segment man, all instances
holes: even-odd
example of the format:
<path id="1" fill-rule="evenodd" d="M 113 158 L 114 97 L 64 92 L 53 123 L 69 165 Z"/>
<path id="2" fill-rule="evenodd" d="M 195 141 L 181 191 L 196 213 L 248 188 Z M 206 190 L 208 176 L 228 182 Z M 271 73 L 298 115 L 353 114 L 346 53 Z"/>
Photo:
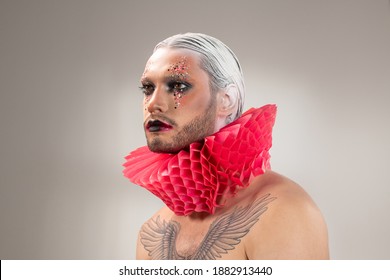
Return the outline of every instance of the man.
<path id="1" fill-rule="evenodd" d="M 173 36 L 159 43 L 147 63 L 141 79 L 141 89 L 144 95 L 144 128 L 148 146 L 136 150 L 127 157 L 124 173 L 132 182 L 144 187 L 163 200 L 166 205 L 145 223 L 140 230 L 137 246 L 136 259 L 325 259 L 329 257 L 326 225 L 320 212 L 306 192 L 294 182 L 270 170 L 268 150 L 271 146 L 271 132 L 277 108 L 273 104 L 250 110 L 241 115 L 244 96 L 244 85 L 241 67 L 234 53 L 220 41 L 204 34 L 187 33 Z"/>

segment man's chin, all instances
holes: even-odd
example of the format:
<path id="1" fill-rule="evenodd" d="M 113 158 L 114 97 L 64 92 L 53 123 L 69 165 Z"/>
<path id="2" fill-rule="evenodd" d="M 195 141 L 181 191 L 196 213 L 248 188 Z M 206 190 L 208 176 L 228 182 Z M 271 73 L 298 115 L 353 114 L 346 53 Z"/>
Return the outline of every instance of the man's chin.
<path id="1" fill-rule="evenodd" d="M 155 153 L 164 153 L 175 154 L 179 153 L 182 149 L 177 150 L 175 149 L 167 149 L 153 148 L 149 147 L 150 151 L 151 151 Z"/>
<path id="2" fill-rule="evenodd" d="M 179 152 L 184 149 L 186 148 L 180 146 L 180 147 L 162 143 L 159 140 L 158 142 L 160 143 L 151 142 L 153 143 L 148 143 L 148 147 L 150 151 L 157 153 L 166 153 L 175 154 Z"/>

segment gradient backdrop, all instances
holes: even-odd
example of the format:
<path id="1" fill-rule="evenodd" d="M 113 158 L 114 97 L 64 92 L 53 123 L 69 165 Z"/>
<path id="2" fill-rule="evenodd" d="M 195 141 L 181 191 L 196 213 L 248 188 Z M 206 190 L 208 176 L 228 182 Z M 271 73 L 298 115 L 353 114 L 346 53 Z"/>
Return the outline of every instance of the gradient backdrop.
<path id="1" fill-rule="evenodd" d="M 274 132 L 274 144 L 271 152 L 273 169 L 291 178 L 303 186 L 322 210 L 329 228 L 331 257 L 335 259 L 390 259 L 390 109 L 390 5 L 388 0 L 339 0 L 195 1 L 151 1 L 99 0 L 45 1 L 0 0 L 0 259 L 134 259 L 137 233 L 143 222 L 162 206 L 161 202 L 142 188 L 130 184 L 121 174 L 123 158 L 130 151 L 145 144 L 142 126 L 142 95 L 138 89 L 140 76 L 155 44 L 170 35 L 189 31 L 206 33 L 220 39 L 232 48 L 240 59 L 246 76 L 247 93 L 245 109 L 270 103 L 277 103 L 279 111 Z"/>

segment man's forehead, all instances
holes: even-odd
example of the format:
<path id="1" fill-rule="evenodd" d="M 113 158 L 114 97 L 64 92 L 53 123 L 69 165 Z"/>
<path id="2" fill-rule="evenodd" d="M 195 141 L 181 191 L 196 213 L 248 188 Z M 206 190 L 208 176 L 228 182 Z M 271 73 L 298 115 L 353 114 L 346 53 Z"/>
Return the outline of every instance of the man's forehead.
<path id="1" fill-rule="evenodd" d="M 163 71 L 169 74 L 178 74 L 181 72 L 187 72 L 190 68 L 195 69 L 193 68 L 199 67 L 199 54 L 193 51 L 185 49 L 173 48 L 162 48 L 155 51 L 149 59 L 146 64 L 144 71 L 144 75 L 150 71 Z"/>

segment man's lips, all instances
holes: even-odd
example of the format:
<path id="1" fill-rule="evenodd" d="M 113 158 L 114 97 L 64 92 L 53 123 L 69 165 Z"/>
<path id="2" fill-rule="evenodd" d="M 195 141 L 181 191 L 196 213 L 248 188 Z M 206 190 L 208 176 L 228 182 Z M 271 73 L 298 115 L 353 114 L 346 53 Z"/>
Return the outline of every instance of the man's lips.
<path id="1" fill-rule="evenodd" d="M 149 120 L 146 125 L 146 130 L 150 132 L 155 132 L 166 131 L 172 129 L 173 127 L 169 124 L 165 122 L 158 120 Z"/>

